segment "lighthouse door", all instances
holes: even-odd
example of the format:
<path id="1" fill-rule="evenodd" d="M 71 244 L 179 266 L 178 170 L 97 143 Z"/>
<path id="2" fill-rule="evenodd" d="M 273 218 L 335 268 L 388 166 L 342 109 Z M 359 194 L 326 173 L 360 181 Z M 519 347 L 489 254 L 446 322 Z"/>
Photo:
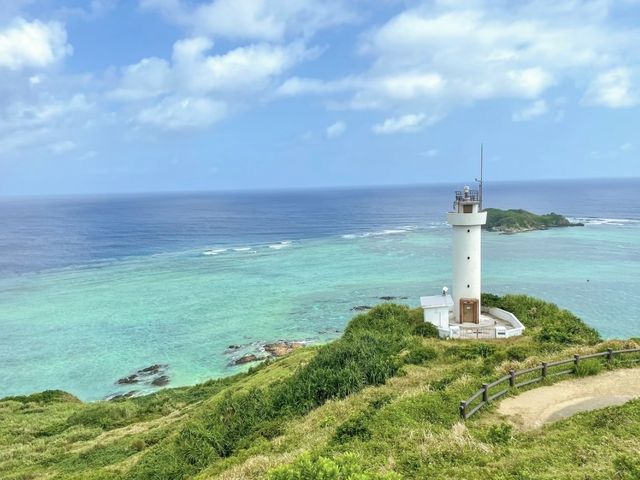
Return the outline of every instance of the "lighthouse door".
<path id="1" fill-rule="evenodd" d="M 472 299 L 460 299 L 460 305 L 461 317 L 460 319 L 461 323 L 479 323 L 478 306 L 478 300 Z"/>

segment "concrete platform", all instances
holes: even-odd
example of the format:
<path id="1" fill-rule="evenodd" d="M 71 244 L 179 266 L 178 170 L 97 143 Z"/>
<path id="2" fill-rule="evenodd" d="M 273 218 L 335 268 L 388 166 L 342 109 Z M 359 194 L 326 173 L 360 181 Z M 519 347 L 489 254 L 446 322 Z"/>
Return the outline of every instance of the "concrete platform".
<path id="1" fill-rule="evenodd" d="M 481 312 L 478 324 L 472 323 L 457 323 L 451 315 L 449 322 L 450 327 L 459 327 L 460 333 L 458 338 L 469 339 L 490 339 L 497 338 L 496 327 L 503 327 L 506 329 L 512 329 L 512 324 L 493 315 L 487 312 Z"/>

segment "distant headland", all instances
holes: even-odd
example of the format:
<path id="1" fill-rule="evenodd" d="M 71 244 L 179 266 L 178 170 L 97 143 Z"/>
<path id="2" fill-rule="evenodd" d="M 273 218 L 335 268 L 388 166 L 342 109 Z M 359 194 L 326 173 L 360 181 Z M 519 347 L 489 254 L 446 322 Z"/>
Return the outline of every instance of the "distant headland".
<path id="1" fill-rule="evenodd" d="M 522 209 L 513 209 L 505 210 L 494 208 L 487 208 L 487 221 L 484 227 L 487 231 L 511 234 L 529 231 L 542 230 L 546 230 L 550 228 L 581 226 L 585 225 L 582 223 L 573 223 L 563 216 L 555 213 L 550 213 L 543 215 L 538 215 Z"/>

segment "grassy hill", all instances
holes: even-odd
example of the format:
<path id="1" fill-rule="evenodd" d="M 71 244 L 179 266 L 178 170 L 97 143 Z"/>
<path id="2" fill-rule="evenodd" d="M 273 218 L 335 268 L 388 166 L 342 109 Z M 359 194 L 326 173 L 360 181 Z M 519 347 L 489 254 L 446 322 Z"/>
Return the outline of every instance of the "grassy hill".
<path id="1" fill-rule="evenodd" d="M 487 208 L 487 221 L 485 227 L 488 231 L 507 233 L 514 233 L 537 230 L 544 230 L 557 227 L 584 226 L 580 223 L 572 223 L 564 216 L 554 213 L 539 215 L 520 209 L 503 210 L 494 208 Z"/>
<path id="2" fill-rule="evenodd" d="M 458 402 L 477 390 L 481 383 L 495 379 L 511 368 L 525 368 L 546 359 L 564 358 L 569 355 L 637 345 L 634 340 L 602 342 L 597 333 L 569 312 L 530 297 L 485 295 L 483 302 L 512 310 L 528 328 L 524 337 L 500 341 L 448 341 L 434 338 L 434 330 L 422 322 L 421 311 L 387 303 L 352 319 L 341 338 L 327 345 L 299 349 L 284 358 L 257 366 L 247 373 L 190 387 L 167 389 L 148 396 L 107 402 L 83 403 L 65 392 L 49 392 L 0 400 L 0 479 L 239 479 L 268 478 L 274 480 L 305 479 L 395 479 L 400 478 L 459 479 L 531 479 L 640 478 L 640 401 L 577 416 L 534 432 L 516 432 L 489 407 L 464 424 L 458 422 Z"/>

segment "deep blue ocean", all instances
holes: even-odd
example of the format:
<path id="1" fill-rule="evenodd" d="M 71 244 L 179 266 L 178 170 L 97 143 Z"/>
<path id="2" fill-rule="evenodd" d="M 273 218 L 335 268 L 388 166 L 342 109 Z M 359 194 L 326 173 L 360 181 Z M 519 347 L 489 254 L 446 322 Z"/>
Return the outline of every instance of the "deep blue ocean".
<path id="1" fill-rule="evenodd" d="M 0 198 L 0 396 L 60 387 L 90 401 L 122 390 L 114 380 L 150 364 L 168 363 L 172 385 L 182 385 L 232 373 L 239 369 L 230 365 L 234 355 L 258 349 L 261 342 L 285 338 L 322 343 L 336 336 L 352 315 L 353 306 L 376 304 L 383 295 L 406 296 L 408 305 L 418 305 L 418 296 L 436 292 L 450 280 L 450 231 L 444 220 L 458 185 L 421 186 L 285 191 L 123 195 L 84 197 Z M 538 213 L 556 212 L 586 222 L 586 227 L 507 235 L 483 234 L 483 291 L 527 293 L 548 299 L 576 312 L 605 336 L 640 336 L 640 179 L 485 183 L 485 207 L 522 208 Z M 225 349 L 230 344 L 241 344 L 243 350 L 232 354 Z"/>

